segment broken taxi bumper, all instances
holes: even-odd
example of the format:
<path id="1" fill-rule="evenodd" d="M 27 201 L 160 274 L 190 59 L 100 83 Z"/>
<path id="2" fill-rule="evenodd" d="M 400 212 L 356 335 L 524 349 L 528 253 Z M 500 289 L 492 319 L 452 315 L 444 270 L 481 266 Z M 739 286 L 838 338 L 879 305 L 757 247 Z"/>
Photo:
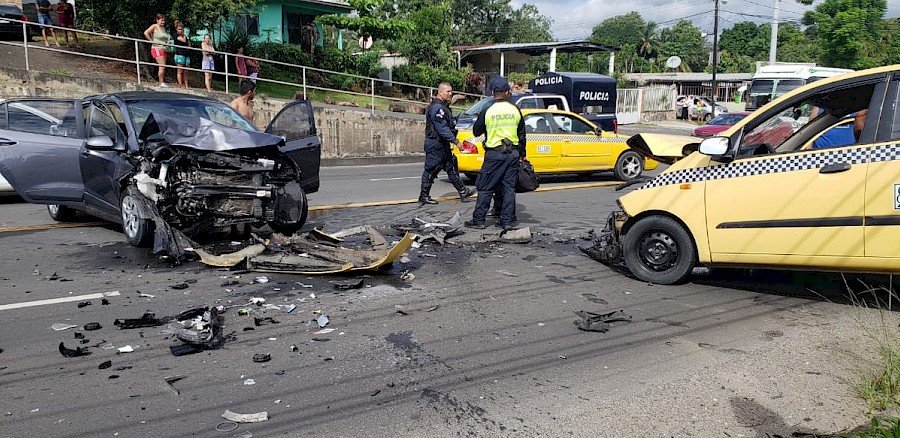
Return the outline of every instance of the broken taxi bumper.
<path id="1" fill-rule="evenodd" d="M 620 262 L 623 254 L 622 249 L 622 230 L 624 225 L 630 216 L 622 210 L 612 212 L 609 216 L 605 226 L 598 236 L 593 241 L 593 245 L 588 247 L 578 246 L 581 251 L 591 258 L 605 264 L 614 264 Z"/>

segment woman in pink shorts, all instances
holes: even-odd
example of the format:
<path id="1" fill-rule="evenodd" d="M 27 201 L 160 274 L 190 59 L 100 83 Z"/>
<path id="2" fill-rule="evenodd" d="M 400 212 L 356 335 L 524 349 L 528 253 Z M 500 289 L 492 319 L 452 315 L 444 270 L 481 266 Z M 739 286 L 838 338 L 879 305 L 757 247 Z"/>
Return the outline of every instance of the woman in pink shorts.
<path id="1" fill-rule="evenodd" d="M 165 28 L 165 16 L 162 14 L 156 14 L 156 23 L 147 28 L 144 33 L 145 38 L 152 42 L 151 51 L 151 57 L 155 59 L 158 65 L 158 80 L 160 88 L 168 88 L 164 81 L 165 70 L 167 61 L 167 49 L 171 44 L 171 37 Z"/>

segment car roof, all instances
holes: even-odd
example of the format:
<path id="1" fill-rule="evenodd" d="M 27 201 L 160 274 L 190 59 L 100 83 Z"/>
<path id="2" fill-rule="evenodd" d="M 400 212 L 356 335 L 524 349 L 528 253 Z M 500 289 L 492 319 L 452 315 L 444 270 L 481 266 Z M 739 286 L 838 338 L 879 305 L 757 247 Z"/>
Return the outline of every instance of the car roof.
<path id="1" fill-rule="evenodd" d="M 18 7 L 14 5 L 0 5 L 0 13 L 7 14 L 22 14 L 22 10 Z"/>

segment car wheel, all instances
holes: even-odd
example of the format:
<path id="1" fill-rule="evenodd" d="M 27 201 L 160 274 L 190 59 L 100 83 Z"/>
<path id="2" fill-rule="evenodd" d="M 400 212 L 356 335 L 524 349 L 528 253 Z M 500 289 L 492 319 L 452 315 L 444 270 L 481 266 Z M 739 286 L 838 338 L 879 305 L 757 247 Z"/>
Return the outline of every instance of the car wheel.
<path id="1" fill-rule="evenodd" d="M 120 204 L 123 232 L 128 243 L 133 246 L 140 247 L 147 247 L 153 242 L 154 223 L 149 219 L 141 218 L 140 212 L 141 208 L 132 188 L 128 186 L 123 193 Z"/>
<path id="2" fill-rule="evenodd" d="M 49 215 L 54 221 L 61 222 L 66 222 L 70 221 L 74 219 L 76 215 L 76 211 L 74 209 L 56 204 L 49 204 L 47 207 Z"/>
<path id="3" fill-rule="evenodd" d="M 270 221 L 268 224 L 273 230 L 284 235 L 289 236 L 302 229 L 308 217 L 308 204 L 306 194 L 298 184 L 289 188 L 293 192 L 290 197 L 286 196 L 283 201 L 281 199 L 275 209 L 281 214 L 276 214 L 276 220 Z M 280 220 L 277 219 L 279 217 L 283 218 Z"/>
<path id="4" fill-rule="evenodd" d="M 625 263 L 634 276 L 641 280 L 658 284 L 674 284 L 682 282 L 687 279 L 696 263 L 697 251 L 691 236 L 684 227 L 672 218 L 663 216 L 650 216 L 640 220 L 631 227 L 624 236 L 623 249 Z"/>
<path id="5" fill-rule="evenodd" d="M 465 172 L 464 175 L 470 183 L 474 184 L 476 181 L 478 176 L 478 172 Z"/>
<path id="6" fill-rule="evenodd" d="M 644 166 L 643 158 L 636 152 L 632 150 L 626 150 L 618 157 L 613 171 L 616 178 L 623 181 L 628 182 L 638 177 L 642 174 Z"/>
<path id="7" fill-rule="evenodd" d="M 709 122 L 712 118 L 712 114 L 710 113 L 708 113 L 703 116 L 704 123 L 705 122 Z"/>

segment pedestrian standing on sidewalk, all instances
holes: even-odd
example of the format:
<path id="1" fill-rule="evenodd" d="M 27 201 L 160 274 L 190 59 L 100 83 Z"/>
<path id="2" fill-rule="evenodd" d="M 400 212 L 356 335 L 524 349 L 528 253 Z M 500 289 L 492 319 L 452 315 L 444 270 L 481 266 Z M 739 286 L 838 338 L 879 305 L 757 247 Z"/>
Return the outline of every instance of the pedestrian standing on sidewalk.
<path id="1" fill-rule="evenodd" d="M 54 29 L 52 28 L 53 24 L 50 13 L 51 7 L 49 0 L 37 0 L 38 22 L 42 30 L 42 35 L 46 46 L 50 47 L 47 38 L 47 30 L 49 30 L 55 42 L 56 47 L 60 47 L 59 41 Z"/>
<path id="2" fill-rule="evenodd" d="M 190 50 L 188 50 L 190 43 L 184 31 L 184 24 L 179 20 L 175 20 L 176 36 L 174 41 L 175 47 L 175 53 L 174 60 L 177 67 L 176 80 L 179 88 L 189 89 L 188 76 L 188 71 L 183 67 L 189 67 L 190 63 Z"/>
<path id="3" fill-rule="evenodd" d="M 158 80 L 160 88 L 168 88 L 164 80 L 168 52 L 167 51 L 171 43 L 171 38 L 165 27 L 165 15 L 161 14 L 156 14 L 156 22 L 147 28 L 144 33 L 145 38 L 153 43 L 151 47 L 151 57 L 158 63 Z"/>
<path id="4" fill-rule="evenodd" d="M 215 70 L 214 55 L 215 49 L 210 34 L 204 35 L 201 47 L 203 51 L 202 65 L 201 66 L 204 71 L 205 77 L 205 84 L 208 92 L 212 92 L 212 75 Z"/>
<path id="5" fill-rule="evenodd" d="M 486 194 L 478 197 L 471 221 L 466 221 L 465 226 L 471 228 L 484 229 L 486 216 L 491 200 L 491 194 L 498 190 L 502 193 L 501 215 L 499 225 L 504 229 L 514 228 L 516 194 L 515 188 L 519 162 L 525 159 L 526 134 L 524 120 L 518 107 L 509 102 L 510 86 L 506 79 L 498 76 L 492 79 L 487 88 L 492 92 L 494 101 L 481 112 L 473 128 L 474 136 L 485 135 L 484 147 L 485 151 L 483 164 L 476 184 L 479 194 Z"/>
<path id="6" fill-rule="evenodd" d="M 437 204 L 437 201 L 430 197 L 430 192 L 433 182 L 442 169 L 446 172 L 451 182 L 459 194 L 461 201 L 466 202 L 475 192 L 466 187 L 460 179 L 455 158 L 452 153 L 452 146 L 459 147 L 460 143 L 456 137 L 457 131 L 452 112 L 448 105 L 452 97 L 453 90 L 449 83 L 444 82 L 438 85 L 437 97 L 433 99 L 426 111 L 426 127 L 424 147 L 425 153 L 425 161 L 420 193 L 418 200 L 420 206 L 427 204 Z"/>
<path id="7" fill-rule="evenodd" d="M 77 34 L 74 30 L 75 28 L 75 15 L 73 6 L 66 0 L 59 0 L 56 8 L 57 14 L 57 20 L 60 27 L 69 28 L 74 29 L 71 31 L 65 30 L 63 31 L 65 38 L 67 47 L 71 47 L 69 41 L 69 33 L 72 34 L 74 42 L 74 48 L 77 50 L 81 48 L 79 45 Z"/>

